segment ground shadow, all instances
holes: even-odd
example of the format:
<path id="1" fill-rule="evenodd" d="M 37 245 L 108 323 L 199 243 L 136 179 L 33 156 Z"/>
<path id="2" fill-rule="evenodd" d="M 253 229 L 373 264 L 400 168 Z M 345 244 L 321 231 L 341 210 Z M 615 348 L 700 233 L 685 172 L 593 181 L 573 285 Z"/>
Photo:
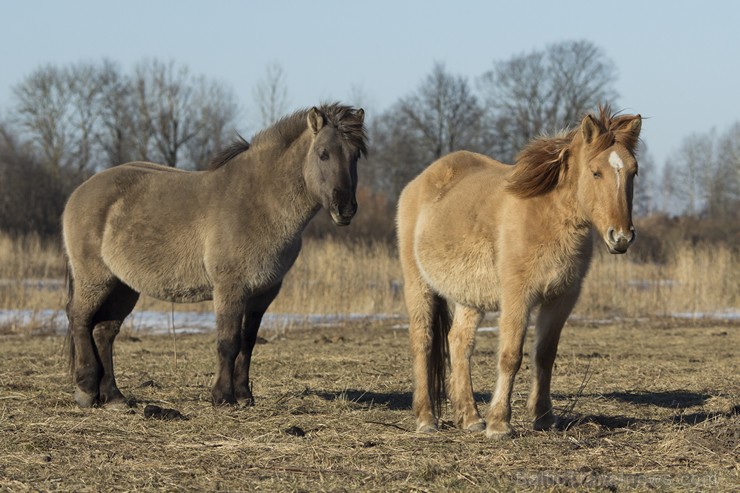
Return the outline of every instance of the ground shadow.
<path id="1" fill-rule="evenodd" d="M 740 405 L 736 405 L 724 412 L 701 412 L 684 415 L 677 415 L 673 417 L 673 423 L 679 425 L 686 425 L 693 426 L 716 418 L 733 416 L 739 414 L 740 414 Z"/>
<path id="2" fill-rule="evenodd" d="M 693 392 L 681 390 L 674 391 L 654 392 L 643 391 L 639 392 L 614 392 L 602 395 L 604 398 L 617 400 L 633 404 L 642 405 L 652 405 L 665 408 L 678 409 L 684 409 L 704 404 L 711 396 L 707 394 Z"/>
<path id="3" fill-rule="evenodd" d="M 727 412 L 700 412 L 689 414 L 676 414 L 666 419 L 639 418 L 621 415 L 610 416 L 601 414 L 585 415 L 579 414 L 571 415 L 572 409 L 561 409 L 562 415 L 556 423 L 556 429 L 565 430 L 584 424 L 594 424 L 608 430 L 612 430 L 668 421 L 678 425 L 695 425 L 716 418 L 740 413 L 740 405 L 735 405 Z M 656 406 L 679 411 L 704 404 L 712 396 L 708 394 L 679 390 L 674 391 L 654 392 L 643 391 L 635 392 L 613 392 L 605 394 L 559 395 L 553 394 L 557 398 L 567 400 L 574 399 L 578 397 L 595 398 L 604 398 L 641 406 Z"/>
<path id="4" fill-rule="evenodd" d="M 352 389 L 339 391 L 315 392 L 315 395 L 329 401 L 333 401 L 339 399 L 367 406 L 374 405 L 386 406 L 390 410 L 410 410 L 412 406 L 412 392 L 395 392 L 381 393 Z M 474 393 L 475 400 L 479 405 L 486 402 L 490 399 L 490 395 L 483 393 Z"/>
<path id="5" fill-rule="evenodd" d="M 619 429 L 630 428 L 637 426 L 654 423 L 656 420 L 624 416 L 620 415 L 614 416 L 610 416 L 599 414 L 581 415 L 573 416 L 567 415 L 558 417 L 555 424 L 555 428 L 562 431 L 568 430 L 574 427 L 586 424 L 593 424 L 597 425 L 601 428 L 611 431 Z"/>
<path id="6" fill-rule="evenodd" d="M 368 406 L 373 405 L 387 406 L 388 410 L 404 410 L 411 409 L 412 399 L 412 392 L 397 392 L 381 393 L 352 389 L 338 391 L 321 391 L 313 393 L 319 397 L 329 401 L 342 400 Z"/>

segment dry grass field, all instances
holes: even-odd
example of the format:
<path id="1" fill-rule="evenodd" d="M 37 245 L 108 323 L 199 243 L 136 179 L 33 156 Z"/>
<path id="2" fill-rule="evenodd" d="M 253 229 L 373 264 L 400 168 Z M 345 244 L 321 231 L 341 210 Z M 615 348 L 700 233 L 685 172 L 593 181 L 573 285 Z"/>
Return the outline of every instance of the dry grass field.
<path id="1" fill-rule="evenodd" d="M 410 407 L 411 390 L 406 331 L 386 322 L 264 333 L 253 364 L 255 408 L 213 408 L 208 399 L 215 361 L 214 334 L 178 335 L 176 358 L 171 336 L 125 335 L 116 343 L 120 388 L 139 403 L 128 412 L 101 409 L 81 410 L 74 403 L 62 353 L 62 336 L 3 336 L 0 348 L 0 490 L 9 491 L 665 491 L 737 491 L 740 486 L 738 459 L 740 436 L 739 330 L 728 324 L 643 319 L 616 324 L 570 323 L 565 330 L 553 380 L 554 404 L 563 419 L 557 431 L 532 432 L 524 413 L 529 371 L 525 364 L 515 386 L 514 423 L 520 435 L 508 441 L 494 441 L 449 427 L 434 435 L 416 435 Z M 474 358 L 473 379 L 482 410 L 492 388 L 497 333 L 480 332 Z M 187 419 L 165 420 L 144 417 L 145 405 L 177 409 Z"/>
<path id="2" fill-rule="evenodd" d="M 628 255 L 609 255 L 599 243 L 580 300 L 574 311 L 575 315 L 593 318 L 660 316 L 682 315 L 695 317 L 729 310 L 737 311 L 740 306 L 740 251 L 723 246 L 693 246 L 689 244 L 676 245 L 665 264 L 641 263 Z M 300 257 L 286 277 L 281 293 L 270 308 L 271 313 L 310 314 L 404 314 L 400 265 L 394 248 L 382 242 L 357 243 L 328 239 L 306 241 Z M 15 239 L 0 235 L 0 310 L 28 310 L 34 313 L 63 309 L 66 293 L 63 287 L 65 270 L 63 254 L 57 244 L 44 242 L 35 237 Z M 136 310 L 179 311 L 211 311 L 210 303 L 174 305 L 142 296 Z M 39 330 L 44 331 L 46 321 L 35 317 Z"/>
<path id="3" fill-rule="evenodd" d="M 513 422 L 520 434 L 511 440 L 493 441 L 451 427 L 449 412 L 443 418 L 443 430 L 435 435 L 417 435 L 411 410 L 411 380 L 399 267 L 393 249 L 383 245 L 309 240 L 270 312 L 296 314 L 360 314 L 392 316 L 325 326 L 300 321 L 263 331 L 253 362 L 255 408 L 212 408 L 208 394 L 216 360 L 215 333 L 156 335 L 125 326 L 115 345 L 119 387 L 139 404 L 128 412 L 76 408 L 63 352 L 63 325 L 55 326 L 47 310 L 61 310 L 64 302 L 64 266 L 59 247 L 32 237 L 18 240 L 0 236 L 0 311 L 26 312 L 27 318 L 0 318 L 0 491 L 703 491 L 740 491 L 740 448 L 740 332 L 737 319 L 715 320 L 701 316 L 728 310 L 737 312 L 740 305 L 740 255 L 727 248 L 678 246 L 663 265 L 636 263 L 631 257 L 597 254 L 575 313 L 564 332 L 553 378 L 553 401 L 562 418 L 556 430 L 532 432 L 524 410 L 531 372 L 525 363 L 515 385 Z M 473 378 L 481 412 L 489 399 L 495 378 L 497 331 L 481 331 L 474 355 Z M 210 303 L 177 306 L 143 298 L 137 310 L 210 311 Z M 144 417 L 147 404 L 176 409 L 187 419 L 167 420 Z M 494 313 L 485 326 L 497 325 Z"/>

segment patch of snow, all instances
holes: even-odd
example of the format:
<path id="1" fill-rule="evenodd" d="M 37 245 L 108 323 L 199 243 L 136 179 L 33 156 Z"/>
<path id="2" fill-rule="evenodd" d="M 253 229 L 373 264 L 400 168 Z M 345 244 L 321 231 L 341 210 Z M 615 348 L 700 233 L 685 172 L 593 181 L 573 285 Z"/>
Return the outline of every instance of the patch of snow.
<path id="1" fill-rule="evenodd" d="M 740 320 L 740 311 L 733 309 L 727 309 L 727 310 L 708 312 L 684 312 L 672 313 L 671 316 L 676 318 L 703 319 L 713 319 L 731 321 Z"/>
<path id="2" fill-rule="evenodd" d="M 181 312 L 134 311 L 124 322 L 124 327 L 139 331 L 157 334 L 163 334 L 171 332 L 173 325 L 176 333 L 197 333 L 213 331 L 216 326 L 216 318 L 214 312 Z M 355 313 L 349 314 L 313 314 L 307 315 L 272 313 L 267 312 L 263 317 L 261 328 L 272 329 L 282 329 L 292 326 L 300 325 L 317 326 L 334 326 L 349 322 L 364 321 L 376 321 L 399 318 L 397 315 L 385 314 L 376 314 L 372 315 Z M 24 326 L 41 324 L 56 328 L 57 332 L 64 333 L 67 327 L 67 320 L 65 312 L 61 310 L 0 310 L 0 325 L 9 325 Z"/>

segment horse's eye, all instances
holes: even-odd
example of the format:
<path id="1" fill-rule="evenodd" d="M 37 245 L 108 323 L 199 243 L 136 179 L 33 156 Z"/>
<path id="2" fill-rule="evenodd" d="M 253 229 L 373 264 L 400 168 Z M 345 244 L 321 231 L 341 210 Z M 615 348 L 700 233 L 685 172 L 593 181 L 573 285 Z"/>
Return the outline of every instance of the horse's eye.
<path id="1" fill-rule="evenodd" d="M 322 149 L 319 153 L 319 156 L 320 160 L 325 161 L 329 159 L 329 154 L 326 149 Z"/>
<path id="2" fill-rule="evenodd" d="M 601 172 L 599 171 L 593 171 L 593 177 L 597 179 L 601 178 L 602 176 Z"/>

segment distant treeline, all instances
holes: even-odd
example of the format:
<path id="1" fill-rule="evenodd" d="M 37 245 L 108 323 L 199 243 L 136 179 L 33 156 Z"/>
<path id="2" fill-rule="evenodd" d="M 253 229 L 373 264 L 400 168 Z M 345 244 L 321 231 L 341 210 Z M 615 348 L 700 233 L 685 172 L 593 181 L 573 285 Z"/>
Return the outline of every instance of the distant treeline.
<path id="1" fill-rule="evenodd" d="M 155 60 L 142 61 L 129 74 L 108 59 L 99 62 L 41 66 L 14 87 L 12 106 L 5 111 L 6 119 L 0 122 L 0 231 L 15 234 L 35 233 L 48 238 L 59 234 L 59 218 L 67 196 L 77 185 L 97 171 L 133 160 L 145 160 L 188 169 L 203 169 L 213 155 L 229 143 L 244 112 L 262 129 L 296 108 L 287 107 L 288 89 L 282 67 L 272 64 L 254 89 L 246 112 L 231 88 L 213 79 L 191 73 L 186 66 Z M 365 107 L 370 137 L 370 156 L 360 163 L 359 213 L 351 228 L 336 230 L 322 215 L 309 228 L 310 235 L 392 239 L 395 202 L 404 185 L 436 158 L 458 149 L 476 150 L 511 164 L 525 143 L 541 133 L 553 133 L 576 124 L 584 114 L 607 102 L 618 109 L 617 66 L 597 47 L 586 41 L 565 41 L 494 63 L 473 81 L 449 72 L 443 64 L 435 64 L 420 85 L 383 111 Z M 740 206 L 740 122 L 722 132 L 688 136 L 659 171 L 643 142 L 639 154 L 640 169 L 635 192 L 634 215 L 648 225 L 640 235 L 644 258 L 660 258 L 662 246 L 673 239 L 739 244 L 737 211 Z M 362 107 L 363 95 L 357 94 L 348 103 Z"/>

